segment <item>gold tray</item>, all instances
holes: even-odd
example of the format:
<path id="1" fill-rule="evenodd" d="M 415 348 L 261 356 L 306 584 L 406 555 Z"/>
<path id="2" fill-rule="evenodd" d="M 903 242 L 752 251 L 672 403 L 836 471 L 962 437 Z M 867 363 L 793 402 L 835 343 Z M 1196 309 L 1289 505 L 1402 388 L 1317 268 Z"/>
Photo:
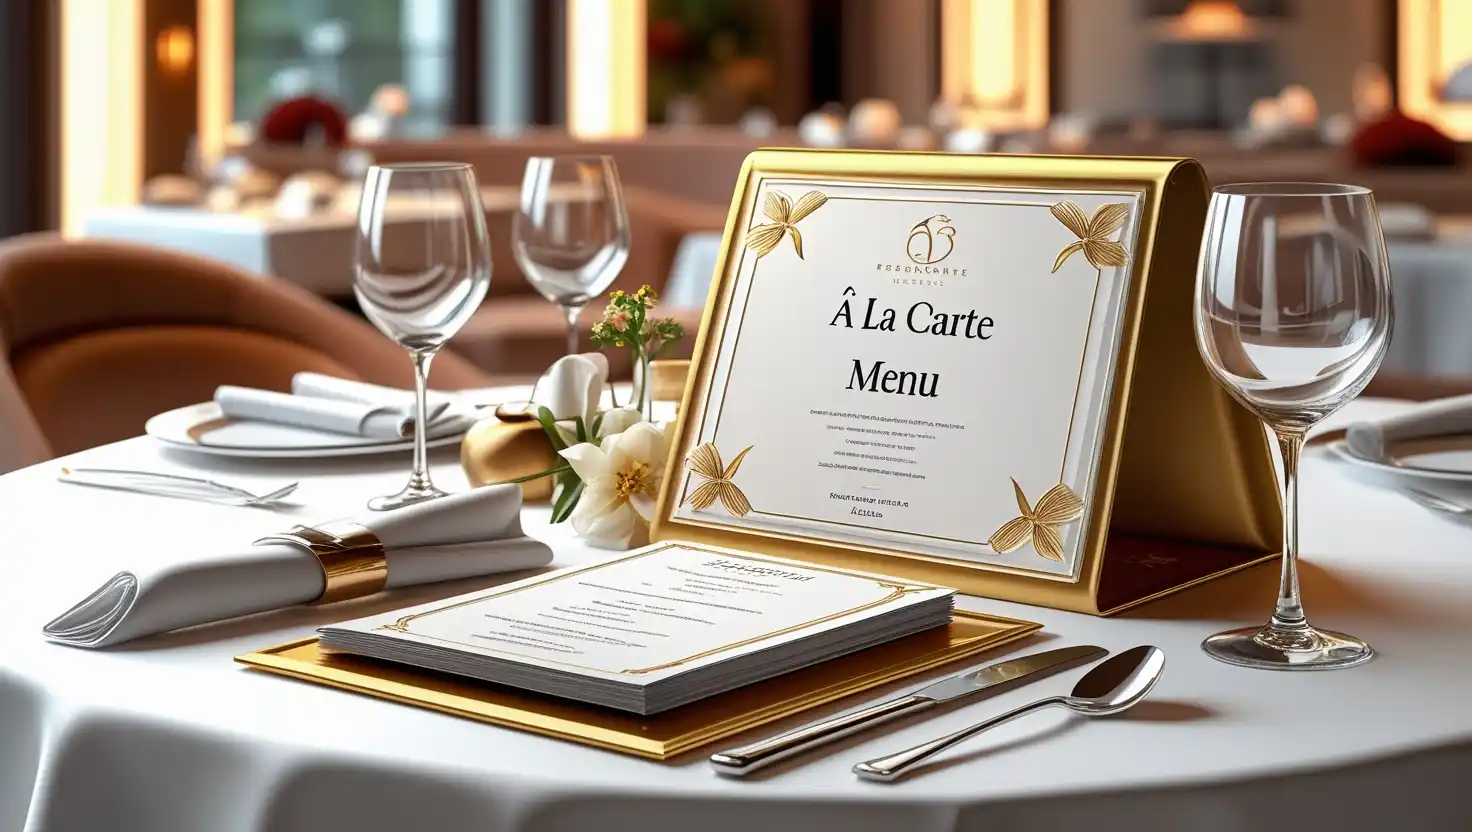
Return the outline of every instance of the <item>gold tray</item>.
<path id="1" fill-rule="evenodd" d="M 235 660 L 260 670 L 494 724 L 663 761 L 692 749 L 859 692 L 907 678 L 1019 639 L 1041 629 L 1039 624 L 956 610 L 950 625 L 838 658 L 649 717 L 540 695 L 403 665 L 321 651 L 315 636 L 240 656 Z"/>

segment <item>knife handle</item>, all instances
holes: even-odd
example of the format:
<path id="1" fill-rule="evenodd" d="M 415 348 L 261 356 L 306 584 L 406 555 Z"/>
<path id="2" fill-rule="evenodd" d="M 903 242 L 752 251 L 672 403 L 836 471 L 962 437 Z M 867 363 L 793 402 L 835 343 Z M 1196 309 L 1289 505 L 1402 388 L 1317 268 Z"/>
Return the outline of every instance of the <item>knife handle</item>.
<path id="1" fill-rule="evenodd" d="M 710 764 L 717 773 L 739 777 L 778 761 L 856 733 L 869 727 L 926 709 L 936 704 L 935 700 L 917 695 L 911 695 L 881 703 L 866 709 L 795 729 L 772 738 L 743 747 L 714 754 L 710 758 Z"/>

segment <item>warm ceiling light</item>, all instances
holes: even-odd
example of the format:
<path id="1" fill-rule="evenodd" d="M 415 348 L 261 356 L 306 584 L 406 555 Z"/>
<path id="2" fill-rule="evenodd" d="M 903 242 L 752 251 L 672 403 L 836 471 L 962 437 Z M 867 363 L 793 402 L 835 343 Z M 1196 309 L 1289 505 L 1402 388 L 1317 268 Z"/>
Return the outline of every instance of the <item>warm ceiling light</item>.
<path id="1" fill-rule="evenodd" d="M 1048 23 L 1047 0 L 943 0 L 941 7 L 942 99 L 963 108 L 967 127 L 989 129 L 1029 129 L 1042 126 L 1048 120 Z"/>
<path id="2" fill-rule="evenodd" d="M 1171 27 L 1172 34 L 1179 38 L 1193 40 L 1226 40 L 1242 38 L 1251 34 L 1251 23 L 1234 0 L 1192 0 L 1182 14 L 1173 21 Z"/>
<path id="3" fill-rule="evenodd" d="M 1400 0 L 1397 4 L 1399 36 L 1397 86 L 1400 109 L 1410 116 L 1431 122 L 1452 137 L 1463 141 L 1472 140 L 1472 103 L 1447 101 L 1443 95 L 1445 83 L 1460 67 L 1472 60 L 1472 4 L 1462 0 Z"/>
<path id="4" fill-rule="evenodd" d="M 181 75 L 187 72 L 192 65 L 194 56 L 194 33 L 189 27 L 175 24 L 160 31 L 155 41 L 156 60 L 161 70 L 167 74 Z"/>

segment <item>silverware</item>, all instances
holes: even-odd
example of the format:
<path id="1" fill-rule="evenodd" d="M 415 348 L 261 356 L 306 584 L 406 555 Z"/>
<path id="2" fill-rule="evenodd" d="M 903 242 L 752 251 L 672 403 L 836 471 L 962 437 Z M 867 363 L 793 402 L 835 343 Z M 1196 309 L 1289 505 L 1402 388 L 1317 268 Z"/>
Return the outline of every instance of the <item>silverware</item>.
<path id="1" fill-rule="evenodd" d="M 951 734 L 897 753 L 860 763 L 853 767 L 853 772 L 863 779 L 885 782 L 896 780 L 915 765 L 965 740 L 997 726 L 1050 706 L 1062 706 L 1077 714 L 1092 717 L 1116 714 L 1133 706 L 1145 698 L 1163 673 L 1164 652 L 1154 646 L 1140 646 L 1111 657 L 1081 678 L 1068 696 L 1047 697 Z"/>
<path id="2" fill-rule="evenodd" d="M 937 681 L 909 695 L 884 702 L 859 711 L 802 727 L 751 745 L 718 753 L 710 757 L 710 765 L 718 773 L 734 776 L 742 776 L 773 763 L 899 717 L 930 708 L 938 704 L 987 691 L 995 692 L 1004 686 L 1015 687 L 1106 655 L 1108 651 L 1096 646 L 1077 646 L 1048 651 L 999 662 Z"/>
<path id="3" fill-rule="evenodd" d="M 1429 492 L 1414 488 L 1407 487 L 1400 489 L 1402 494 L 1417 504 L 1432 511 L 1461 516 L 1472 515 L 1472 508 L 1452 501 Z"/>
<path id="4" fill-rule="evenodd" d="M 294 482 L 265 494 L 260 495 L 215 481 L 154 472 L 95 468 L 62 468 L 59 479 L 63 482 L 151 495 L 201 500 L 240 506 L 259 506 L 279 501 L 294 492 L 300 483 Z"/>

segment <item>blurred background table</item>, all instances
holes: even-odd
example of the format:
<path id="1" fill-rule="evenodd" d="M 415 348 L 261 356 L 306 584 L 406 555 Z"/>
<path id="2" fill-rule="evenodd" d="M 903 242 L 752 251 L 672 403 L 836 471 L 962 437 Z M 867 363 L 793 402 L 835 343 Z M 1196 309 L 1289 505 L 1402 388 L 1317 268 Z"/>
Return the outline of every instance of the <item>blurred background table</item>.
<path id="1" fill-rule="evenodd" d="M 1389 376 L 1461 379 L 1472 378 L 1472 328 L 1465 310 L 1472 309 L 1472 218 L 1463 215 L 1437 219 L 1426 239 L 1412 240 L 1389 238 L 1387 243 L 1394 293 L 1396 320 L 1392 340 L 1380 371 Z"/>
<path id="2" fill-rule="evenodd" d="M 281 217 L 267 201 L 232 211 L 166 206 L 124 206 L 100 208 L 89 214 L 84 228 L 87 237 L 126 240 L 206 256 L 264 276 L 285 280 L 356 311 L 352 295 L 354 249 L 357 243 L 356 215 L 339 206 L 303 217 Z M 564 322 L 560 309 L 531 289 L 512 253 L 512 225 L 521 198 L 518 186 L 483 186 L 494 270 L 488 300 L 452 343 L 458 352 L 497 377 L 535 376 L 565 351 Z M 632 233 L 629 258 L 613 287 L 631 291 L 646 283 L 663 291 L 686 237 L 723 228 L 727 207 L 695 202 L 633 185 L 624 188 Z M 687 257 L 679 271 L 700 288 L 679 296 L 691 305 L 666 302 L 666 309 L 685 323 L 691 335 L 679 346 L 687 356 L 700 320 L 709 273 L 699 274 L 712 259 L 704 256 L 693 273 Z M 602 315 L 602 302 L 593 302 L 584 312 L 585 329 Z M 628 367 L 615 365 L 616 374 L 627 375 Z"/>

